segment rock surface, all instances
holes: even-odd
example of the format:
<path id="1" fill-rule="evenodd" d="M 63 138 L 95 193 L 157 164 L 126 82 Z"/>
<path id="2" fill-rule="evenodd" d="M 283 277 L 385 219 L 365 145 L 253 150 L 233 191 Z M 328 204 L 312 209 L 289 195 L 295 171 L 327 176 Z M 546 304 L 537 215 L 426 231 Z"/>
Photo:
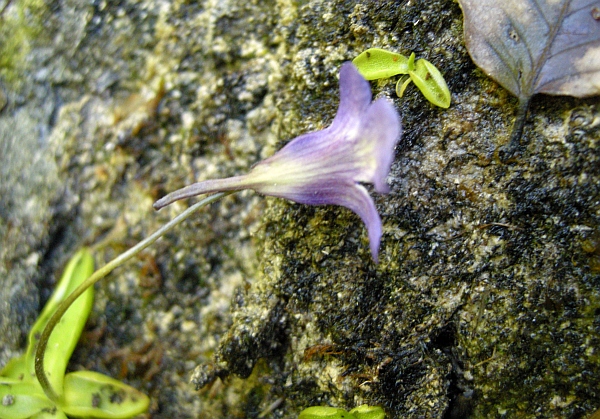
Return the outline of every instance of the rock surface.
<path id="1" fill-rule="evenodd" d="M 372 82 L 374 95 L 390 97 L 401 112 L 405 131 L 389 180 L 393 192 L 375 198 L 385 227 L 378 266 L 371 261 L 365 229 L 358 217 L 343 208 L 303 206 L 246 192 L 229 197 L 196 215 L 100 283 L 88 330 L 72 359 L 71 368 L 94 369 L 130 383 L 150 395 L 152 418 L 293 417 L 310 404 L 350 408 L 365 403 L 382 405 L 391 418 L 584 417 L 600 406 L 600 361 L 596 352 L 600 341 L 600 107 L 598 100 L 540 96 L 533 99 L 521 154 L 505 163 L 498 157 L 509 136 L 517 101 L 473 66 L 463 44 L 461 11 L 455 1 L 236 1 L 232 0 L 87 2 L 64 0 L 45 7 L 32 0 L 11 3 L 3 13 L 1 77 L 0 118 L 0 272 L 4 279 L 0 294 L 0 364 L 24 349 L 26 333 L 69 256 L 81 245 L 92 245 L 99 265 L 147 236 L 189 205 L 183 201 L 155 214 L 151 202 L 168 192 L 199 179 L 238 175 L 300 133 L 327 127 L 338 106 L 338 66 L 373 45 L 430 60 L 442 71 L 453 94 L 449 110 L 432 107 L 413 86 L 401 100 L 394 94 L 395 79 Z"/>

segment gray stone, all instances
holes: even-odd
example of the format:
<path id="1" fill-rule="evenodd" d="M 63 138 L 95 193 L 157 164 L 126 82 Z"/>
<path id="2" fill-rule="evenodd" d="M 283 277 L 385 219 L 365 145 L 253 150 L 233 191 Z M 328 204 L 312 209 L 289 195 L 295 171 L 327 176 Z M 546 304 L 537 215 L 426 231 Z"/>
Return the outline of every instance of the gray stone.
<path id="1" fill-rule="evenodd" d="M 152 201 L 194 180 L 239 175 L 301 133 L 328 126 L 338 106 L 337 74 L 341 63 L 374 46 L 428 59 L 442 71 L 452 92 L 452 106 L 446 110 L 433 107 L 412 85 L 401 99 L 394 94 L 395 79 L 372 82 L 374 95 L 391 98 L 402 114 L 405 133 L 389 178 L 392 193 L 375 197 L 385 227 L 378 266 L 371 261 L 365 229 L 359 218 L 344 208 L 303 206 L 245 191 L 202 210 L 97 285 L 96 304 L 86 333 L 72 359 L 72 369 L 93 369 L 126 381 L 150 395 L 152 417 L 293 417 L 310 405 L 332 405 L 348 409 L 363 403 L 382 405 L 390 417 L 580 417 L 598 408 L 600 365 L 596 351 L 599 342 L 600 190 L 598 100 L 540 96 L 533 99 L 520 153 L 506 163 L 498 157 L 509 138 L 517 101 L 473 65 L 462 42 L 462 13 L 455 2 L 316 1 L 82 2 L 65 0 L 31 14 L 40 27 L 28 41 L 32 51 L 2 73 L 6 104 L 0 115 L 2 192 L 0 269 L 3 276 L 0 321 L 2 363 L 23 349 L 26 333 L 66 259 L 80 246 L 91 245 L 100 265 L 150 234 L 189 205 L 181 201 L 155 214 Z M 14 18 L 17 5 L 10 5 L 3 17 Z"/>

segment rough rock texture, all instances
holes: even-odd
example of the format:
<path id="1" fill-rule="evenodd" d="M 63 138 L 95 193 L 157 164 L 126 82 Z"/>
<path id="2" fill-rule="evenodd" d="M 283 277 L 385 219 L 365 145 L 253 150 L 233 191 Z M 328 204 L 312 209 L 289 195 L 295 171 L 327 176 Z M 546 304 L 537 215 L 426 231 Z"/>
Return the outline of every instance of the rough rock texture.
<path id="1" fill-rule="evenodd" d="M 342 208 L 303 206 L 244 192 L 205 209 L 99 284 L 90 326 L 72 360 L 72 368 L 94 369 L 126 381 L 152 396 L 151 418 L 273 417 L 294 418 L 303 407 L 320 404 L 350 408 L 362 403 L 381 404 L 391 418 L 584 417 L 600 406 L 600 163 L 600 107 L 598 100 L 540 96 L 533 99 L 521 153 L 508 163 L 500 162 L 499 152 L 508 141 L 517 101 L 473 66 L 463 45 L 461 9 L 451 0 L 411 1 L 264 1 L 206 0 L 198 2 L 92 1 L 62 0 L 44 6 L 34 1 L 14 1 L 2 14 L 1 65 L 0 126 L 0 274 L 4 277 L 0 297 L 0 363 L 23 350 L 26 333 L 69 255 L 83 244 L 93 245 L 97 263 L 103 263 L 145 237 L 189 204 L 183 201 L 155 214 L 150 204 L 165 193 L 199 179 L 237 175 L 299 134 L 329 125 L 338 105 L 337 75 L 340 64 L 373 45 L 428 59 L 442 71 L 453 94 L 449 110 L 432 107 L 413 86 L 401 100 L 394 93 L 395 79 L 372 83 L 374 94 L 391 98 L 402 114 L 405 131 L 390 178 L 392 194 L 375 198 L 385 226 L 378 266 L 371 261 L 364 227 L 357 216 Z"/>

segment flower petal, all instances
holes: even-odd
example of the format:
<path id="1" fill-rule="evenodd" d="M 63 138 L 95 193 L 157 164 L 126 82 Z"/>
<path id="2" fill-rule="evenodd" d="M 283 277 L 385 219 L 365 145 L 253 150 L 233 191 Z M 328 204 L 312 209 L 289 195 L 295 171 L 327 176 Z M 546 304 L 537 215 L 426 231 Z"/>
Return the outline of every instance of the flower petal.
<path id="1" fill-rule="evenodd" d="M 343 206 L 351 210 L 361 218 L 367 228 L 372 256 L 376 264 L 378 260 L 378 251 L 382 233 L 381 220 L 374 203 L 364 186 L 354 183 L 342 183 L 337 179 L 331 179 L 328 181 L 323 181 L 318 188 L 310 187 L 299 187 L 289 188 L 286 193 L 281 195 L 270 193 L 268 195 L 280 196 L 298 203 L 312 205 L 336 205 Z"/>
<path id="2" fill-rule="evenodd" d="M 363 159 L 364 169 L 357 181 L 372 183 L 378 193 L 389 193 L 389 187 L 385 181 L 394 160 L 394 148 L 402 132 L 401 122 L 398 113 L 388 100 L 381 98 L 371 104 L 362 117 L 361 126 L 359 133 L 359 141 L 356 146 L 356 153 L 369 157 Z"/>
<path id="3" fill-rule="evenodd" d="M 371 102 L 372 95 L 369 83 L 362 77 L 355 66 L 351 62 L 347 62 L 341 65 L 339 82 L 340 90 L 340 102 L 338 111 L 331 125 L 331 129 L 348 129 L 347 125 L 359 122 L 362 115 Z"/>
<path id="4" fill-rule="evenodd" d="M 252 185 L 249 187 L 265 195 L 284 198 L 302 204 L 319 206 L 324 205 L 336 205 L 343 206 L 351 210 L 359 216 L 367 227 L 371 252 L 374 260 L 377 264 L 380 240 L 382 233 L 381 220 L 374 203 L 365 187 L 352 181 L 351 177 L 335 177 L 318 178 L 310 182 L 283 185 L 275 181 Z M 251 175 L 247 176 L 252 179 Z"/>
<path id="5" fill-rule="evenodd" d="M 381 220 L 374 203 L 367 191 L 362 185 L 355 184 L 351 187 L 338 191 L 335 201 L 330 204 L 340 205 L 350 209 L 360 216 L 367 228 L 372 256 L 375 263 L 378 263 L 378 253 L 382 231 Z"/>

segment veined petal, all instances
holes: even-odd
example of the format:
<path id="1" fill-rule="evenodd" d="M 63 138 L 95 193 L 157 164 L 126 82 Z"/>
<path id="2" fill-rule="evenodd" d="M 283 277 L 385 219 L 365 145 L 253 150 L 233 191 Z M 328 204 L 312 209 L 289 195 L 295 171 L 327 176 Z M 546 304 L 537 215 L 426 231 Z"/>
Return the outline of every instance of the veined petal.
<path id="1" fill-rule="evenodd" d="M 376 264 L 378 260 L 378 250 L 382 233 L 381 220 L 374 203 L 364 186 L 353 182 L 344 182 L 339 179 L 331 178 L 330 179 L 321 181 L 318 185 L 291 185 L 286 188 L 279 189 L 275 186 L 268 188 L 256 188 L 256 190 L 266 195 L 282 197 L 298 203 L 312 205 L 336 205 L 343 206 L 351 210 L 361 218 L 367 228 L 372 256 Z M 264 189 L 268 189 L 267 193 Z"/>
<path id="2" fill-rule="evenodd" d="M 356 147 L 355 155 L 365 155 L 362 161 L 363 168 L 357 181 L 372 183 L 378 193 L 389 193 L 389 187 L 385 181 L 394 160 L 394 148 L 401 135 L 402 131 L 399 115 L 390 102 L 383 98 L 371 103 L 362 119 L 359 137 Z"/>
<path id="3" fill-rule="evenodd" d="M 340 102 L 337 114 L 332 123 L 331 127 L 336 128 L 339 126 L 344 126 L 349 123 L 354 123 L 359 122 L 363 112 L 371 104 L 372 95 L 369 83 L 362 77 L 355 66 L 351 62 L 347 62 L 341 65 L 339 82 L 340 88 Z"/>
<path id="4" fill-rule="evenodd" d="M 285 198 L 301 203 L 319 205 L 320 197 L 330 192 L 335 185 L 352 185 L 360 170 L 353 160 L 351 144 L 341 141 L 337 141 L 331 134 L 330 128 L 320 131 L 306 134 L 299 137 L 271 157 L 257 164 L 247 176 L 251 188 L 263 194 Z M 306 196 L 315 196 L 314 202 L 306 199 L 299 200 L 293 197 L 298 195 Z"/>
<path id="5" fill-rule="evenodd" d="M 373 183 L 378 192 L 386 194 L 389 190 L 386 178 L 394 159 L 394 147 L 400 136 L 401 130 L 400 118 L 392 104 L 383 98 L 370 104 L 371 93 L 368 84 L 350 62 L 342 66 L 340 78 L 340 94 L 342 98 L 337 116 L 331 126 L 323 130 L 301 135 L 289 143 L 273 156 L 257 164 L 248 175 L 248 181 L 254 184 L 250 187 L 266 195 L 278 196 L 301 202 L 293 197 L 300 190 L 312 190 L 316 197 L 325 193 L 323 189 L 333 182 L 339 184 L 351 184 L 357 182 Z"/>
<path id="6" fill-rule="evenodd" d="M 381 220 L 376 208 L 373 200 L 368 193 L 364 186 L 358 184 L 354 184 L 348 187 L 338 189 L 336 192 L 329 195 L 329 204 L 338 205 L 343 206 L 351 210 L 359 216 L 367 227 L 371 252 L 374 262 L 378 263 L 378 253 L 382 231 Z"/>

